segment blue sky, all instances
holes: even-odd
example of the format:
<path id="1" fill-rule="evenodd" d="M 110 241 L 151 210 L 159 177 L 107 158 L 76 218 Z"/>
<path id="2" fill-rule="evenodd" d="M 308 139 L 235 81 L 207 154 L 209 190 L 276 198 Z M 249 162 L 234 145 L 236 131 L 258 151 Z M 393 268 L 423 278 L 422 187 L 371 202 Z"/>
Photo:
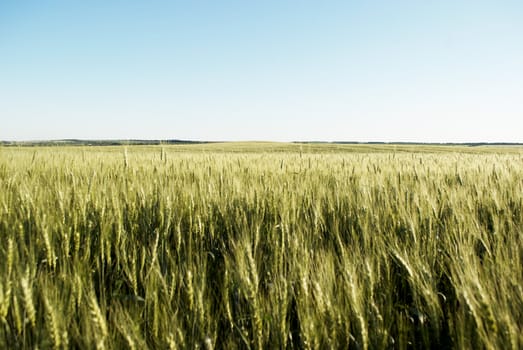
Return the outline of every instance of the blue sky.
<path id="1" fill-rule="evenodd" d="M 454 142 L 485 141 L 523 142 L 523 2 L 519 1 L 300 1 L 116 1 L 18 1 L 0 0 L 0 140 L 24 140 L 69 138 L 102 139 L 118 138 L 220 140 L 326 140 Z"/>

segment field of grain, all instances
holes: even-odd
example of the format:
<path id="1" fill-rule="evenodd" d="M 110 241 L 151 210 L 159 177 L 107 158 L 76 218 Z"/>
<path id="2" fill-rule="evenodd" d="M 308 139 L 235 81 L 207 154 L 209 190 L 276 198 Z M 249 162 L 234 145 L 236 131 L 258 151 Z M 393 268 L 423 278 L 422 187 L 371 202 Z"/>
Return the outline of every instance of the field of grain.
<path id="1" fill-rule="evenodd" d="M 174 146 L 84 147 L 0 147 L 0 348 L 194 349 L 331 348 L 377 349 L 396 348 L 522 349 L 523 345 L 523 148 L 460 147 L 246 144 Z"/>

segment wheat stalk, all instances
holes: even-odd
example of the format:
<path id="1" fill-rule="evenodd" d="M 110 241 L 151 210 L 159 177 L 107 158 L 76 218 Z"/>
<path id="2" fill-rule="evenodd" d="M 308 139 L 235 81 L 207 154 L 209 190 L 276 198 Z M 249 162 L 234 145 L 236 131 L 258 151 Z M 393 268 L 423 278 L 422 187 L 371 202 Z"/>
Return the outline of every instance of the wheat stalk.
<path id="1" fill-rule="evenodd" d="M 32 291 L 29 280 L 29 270 L 27 269 L 25 274 L 20 281 L 22 289 L 23 295 L 24 304 L 27 317 L 32 327 L 36 327 L 36 314 L 35 307 L 33 302 Z"/>

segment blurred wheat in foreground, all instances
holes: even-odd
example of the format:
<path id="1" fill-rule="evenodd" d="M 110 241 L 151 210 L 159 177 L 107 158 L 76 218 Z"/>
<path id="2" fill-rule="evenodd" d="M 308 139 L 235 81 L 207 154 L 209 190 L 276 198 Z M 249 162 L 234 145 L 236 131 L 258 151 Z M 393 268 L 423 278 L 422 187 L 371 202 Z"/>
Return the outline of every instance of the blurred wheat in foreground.
<path id="1" fill-rule="evenodd" d="M 194 349 L 337 348 L 372 349 L 395 348 L 518 349 L 523 348 L 523 149 L 513 148 L 390 147 L 255 144 L 211 145 L 202 146 L 58 147 L 0 147 L 0 348 Z"/>

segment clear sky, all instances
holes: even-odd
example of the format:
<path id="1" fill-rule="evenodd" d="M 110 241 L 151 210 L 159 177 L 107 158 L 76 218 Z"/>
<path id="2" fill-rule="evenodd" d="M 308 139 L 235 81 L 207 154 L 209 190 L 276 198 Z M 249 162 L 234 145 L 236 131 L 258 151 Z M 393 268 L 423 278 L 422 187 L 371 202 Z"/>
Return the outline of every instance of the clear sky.
<path id="1" fill-rule="evenodd" d="M 398 0 L 340 1 L 274 0 L 202 1 L 106 0 L 100 1 L 0 0 L 0 140 L 22 140 L 70 138 L 99 139 L 119 138 L 217 140 L 324 140 L 454 142 L 491 141 L 523 142 L 523 1 Z"/>

